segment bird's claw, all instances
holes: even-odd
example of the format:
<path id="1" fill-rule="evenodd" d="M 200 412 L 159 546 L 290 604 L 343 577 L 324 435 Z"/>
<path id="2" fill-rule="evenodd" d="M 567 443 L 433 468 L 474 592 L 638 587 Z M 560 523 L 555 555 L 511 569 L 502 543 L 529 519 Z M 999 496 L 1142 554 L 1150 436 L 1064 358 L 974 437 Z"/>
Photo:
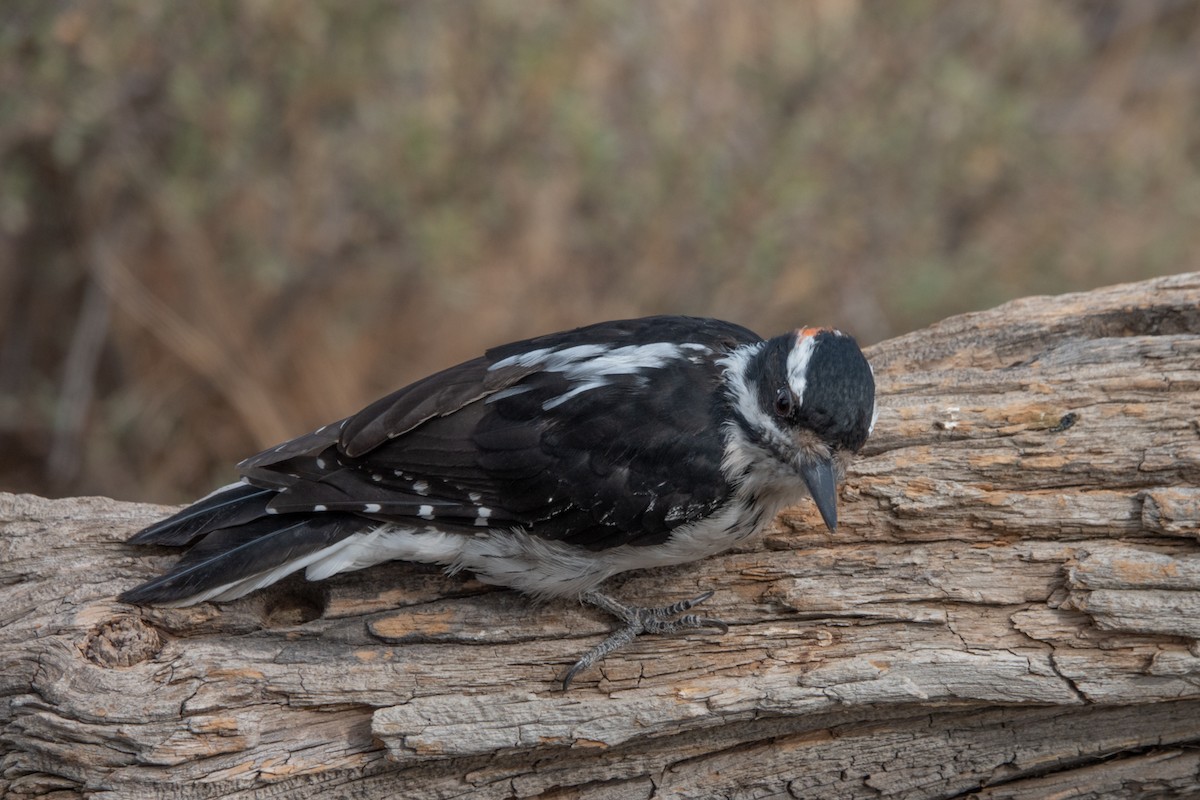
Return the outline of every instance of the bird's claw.
<path id="1" fill-rule="evenodd" d="M 584 654 L 567 672 L 562 681 L 563 691 L 567 690 L 575 676 L 613 652 L 631 642 L 641 633 L 666 634 L 697 628 L 712 628 L 724 635 L 730 628 L 723 620 L 684 613 L 711 598 L 713 591 L 707 591 L 693 598 L 683 600 L 668 606 L 656 608 L 646 608 L 627 605 L 598 592 L 587 592 L 580 599 L 607 612 L 624 623 L 607 638 Z"/>

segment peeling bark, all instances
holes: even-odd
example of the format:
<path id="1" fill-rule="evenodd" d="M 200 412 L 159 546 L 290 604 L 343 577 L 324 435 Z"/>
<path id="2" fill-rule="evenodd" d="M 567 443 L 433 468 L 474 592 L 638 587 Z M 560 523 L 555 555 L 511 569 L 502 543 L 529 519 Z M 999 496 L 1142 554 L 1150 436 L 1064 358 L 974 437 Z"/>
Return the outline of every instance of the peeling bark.
<path id="1" fill-rule="evenodd" d="M 296 578 L 231 604 L 146 610 L 117 603 L 113 596 L 168 565 L 175 555 L 129 547 L 122 540 L 166 510 L 100 498 L 58 500 L 0 494 L 0 784 L 5 796 L 232 798 L 271 796 L 471 798 L 803 797 L 896 798 L 1189 797 L 1200 793 L 1200 297 L 1200 273 L 1054 298 L 1032 298 L 950 320 L 870 349 L 882 399 L 876 434 L 842 489 L 839 533 L 830 537 L 808 505 L 788 510 L 760 542 L 700 563 L 628 575 L 610 586 L 615 595 L 654 605 L 715 588 L 705 611 L 731 623 L 731 633 L 642 638 L 560 692 L 555 678 L 611 625 L 599 612 L 570 604 L 533 605 L 520 596 L 415 565 L 389 564 L 315 585 Z"/>

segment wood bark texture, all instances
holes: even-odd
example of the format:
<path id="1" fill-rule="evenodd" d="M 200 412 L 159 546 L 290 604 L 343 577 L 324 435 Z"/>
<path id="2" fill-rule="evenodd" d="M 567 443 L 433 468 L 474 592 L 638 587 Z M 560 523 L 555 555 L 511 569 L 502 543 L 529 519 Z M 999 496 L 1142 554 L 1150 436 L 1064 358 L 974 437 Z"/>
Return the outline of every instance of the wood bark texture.
<path id="1" fill-rule="evenodd" d="M 714 588 L 704 612 L 730 622 L 730 632 L 642 638 L 560 691 L 561 672 L 613 624 L 602 613 L 567 602 L 536 606 L 519 595 L 400 562 L 314 584 L 297 577 L 231 604 L 149 610 L 117 603 L 114 595 L 170 565 L 176 554 L 127 546 L 125 538 L 169 509 L 96 498 L 57 500 L 0 494 L 0 783 L 5 797 L 340 798 L 1021 798 L 1192 797 L 1200 789 L 1200 273 L 1058 297 L 1035 297 L 955 318 L 869 349 L 881 393 L 877 431 L 841 489 L 841 525 L 831 536 L 808 504 L 784 512 L 766 536 L 745 548 L 690 565 L 630 574 L 607 587 L 619 598 L 661 605 Z"/>

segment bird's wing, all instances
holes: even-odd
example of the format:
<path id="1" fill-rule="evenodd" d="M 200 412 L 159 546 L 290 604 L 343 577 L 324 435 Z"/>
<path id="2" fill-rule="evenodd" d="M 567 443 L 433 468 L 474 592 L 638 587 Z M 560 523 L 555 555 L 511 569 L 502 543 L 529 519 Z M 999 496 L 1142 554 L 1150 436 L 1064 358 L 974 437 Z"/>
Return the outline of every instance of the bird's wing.
<path id="1" fill-rule="evenodd" d="M 346 420 L 243 462 L 240 469 L 252 483 L 280 489 L 268 506 L 274 512 L 346 511 L 379 520 L 443 527 L 520 527 L 533 534 L 593 548 L 664 542 L 674 528 L 709 514 L 731 491 L 720 469 L 723 452 L 719 356 L 739 345 L 761 340 L 745 328 L 710 320 L 662 317 L 605 324 L 509 345 L 406 387 Z"/>

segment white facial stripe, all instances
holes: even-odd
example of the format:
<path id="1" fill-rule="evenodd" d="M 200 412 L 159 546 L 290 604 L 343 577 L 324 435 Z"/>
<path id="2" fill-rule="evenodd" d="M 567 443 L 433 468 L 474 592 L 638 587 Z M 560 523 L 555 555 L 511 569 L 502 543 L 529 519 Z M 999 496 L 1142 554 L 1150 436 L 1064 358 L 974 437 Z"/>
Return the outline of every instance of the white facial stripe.
<path id="1" fill-rule="evenodd" d="M 753 428 L 763 431 L 777 431 L 778 427 L 775 420 L 761 410 L 755 390 L 747 383 L 747 373 L 750 360 L 761 350 L 765 343 L 761 342 L 737 348 L 719 362 L 725 369 L 726 382 L 731 390 L 738 411 Z"/>
<path id="2" fill-rule="evenodd" d="M 761 407 L 757 390 L 748 377 L 749 364 L 762 350 L 766 343 L 741 346 L 719 362 L 725 369 L 725 383 L 731 393 L 737 411 L 754 431 L 758 441 L 751 443 L 736 422 L 727 423 L 726 440 L 722 469 L 725 474 L 743 476 L 747 486 L 756 485 L 768 488 L 778 483 L 794 482 L 796 465 L 791 459 L 799 457 L 795 434 L 781 426 L 779 418 Z M 811 354 L 813 345 L 810 339 L 798 358 L 806 363 Z M 790 366 L 793 353 L 788 353 Z M 803 392 L 803 377 L 799 389 Z"/>
<path id="3" fill-rule="evenodd" d="M 806 383 L 806 371 L 813 352 L 815 348 L 816 340 L 814 336 L 799 336 L 796 344 L 788 354 L 787 361 L 787 373 L 789 385 L 796 396 L 798 405 L 802 404 Z"/>

